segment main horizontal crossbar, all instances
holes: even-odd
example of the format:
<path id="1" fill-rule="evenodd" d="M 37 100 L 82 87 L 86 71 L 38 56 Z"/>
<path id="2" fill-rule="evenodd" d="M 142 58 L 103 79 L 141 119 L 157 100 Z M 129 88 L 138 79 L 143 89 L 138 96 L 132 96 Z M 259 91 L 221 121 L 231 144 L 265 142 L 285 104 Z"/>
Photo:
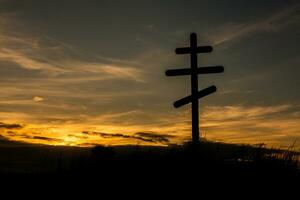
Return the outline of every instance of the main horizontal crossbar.
<path id="1" fill-rule="evenodd" d="M 207 74 L 216 73 L 220 73 L 224 72 L 224 67 L 222 66 L 211 66 L 207 67 L 203 67 L 197 68 L 197 74 Z M 165 72 L 166 76 L 176 76 L 187 75 L 191 75 L 192 70 L 190 69 L 192 68 L 185 68 L 183 69 L 174 69 L 168 70 Z"/>
<path id="2" fill-rule="evenodd" d="M 196 48 L 195 53 L 209 53 L 213 51 L 213 47 L 211 46 L 200 46 Z M 178 54 L 189 54 L 193 53 L 194 50 L 192 48 L 188 47 L 183 47 L 181 48 L 176 48 L 175 53 Z"/>

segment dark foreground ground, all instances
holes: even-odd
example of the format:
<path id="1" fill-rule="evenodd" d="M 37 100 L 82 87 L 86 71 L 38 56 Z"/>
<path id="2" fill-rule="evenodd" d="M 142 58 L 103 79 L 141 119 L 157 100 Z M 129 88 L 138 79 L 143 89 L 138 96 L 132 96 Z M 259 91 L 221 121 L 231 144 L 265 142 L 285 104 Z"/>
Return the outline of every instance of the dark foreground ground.
<path id="1" fill-rule="evenodd" d="M 24 187 L 32 182 L 40 186 L 51 183 L 51 188 L 60 185 L 66 187 L 71 185 L 84 186 L 99 186 L 104 185 L 112 187 L 142 187 L 151 190 L 168 186 L 172 186 L 181 188 L 182 186 L 200 188 L 204 185 L 214 188 L 218 187 L 233 187 L 247 185 L 253 187 L 264 187 L 270 185 L 278 186 L 278 188 L 289 185 L 298 187 L 300 181 L 299 158 L 299 152 L 268 149 L 261 146 L 259 147 L 226 144 L 220 143 L 204 142 L 196 146 L 189 144 L 180 146 L 158 147 L 127 146 L 84 148 L 72 147 L 59 147 L 14 143 L 7 141 L 1 141 L 0 150 L 0 174 L 1 182 L 7 185 L 14 184 Z"/>

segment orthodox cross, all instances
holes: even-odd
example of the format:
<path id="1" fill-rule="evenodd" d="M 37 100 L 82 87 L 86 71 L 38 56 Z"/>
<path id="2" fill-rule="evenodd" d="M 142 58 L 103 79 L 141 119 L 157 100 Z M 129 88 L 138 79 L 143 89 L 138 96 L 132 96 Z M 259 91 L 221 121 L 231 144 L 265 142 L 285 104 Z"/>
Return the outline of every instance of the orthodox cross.
<path id="1" fill-rule="evenodd" d="M 199 99 L 217 91 L 216 86 L 211 86 L 198 92 L 198 74 L 220 73 L 224 72 L 224 67 L 222 66 L 198 67 L 198 58 L 197 53 L 209 53 L 213 51 L 213 48 L 210 46 L 197 46 L 197 34 L 193 32 L 190 36 L 190 47 L 184 47 L 175 49 L 176 54 L 190 54 L 190 68 L 178 69 L 172 69 L 165 72 L 166 76 L 172 76 L 191 75 L 191 95 L 183 98 L 175 102 L 173 107 L 178 108 L 192 102 L 192 139 L 193 143 L 199 143 L 199 104 L 198 99 Z"/>

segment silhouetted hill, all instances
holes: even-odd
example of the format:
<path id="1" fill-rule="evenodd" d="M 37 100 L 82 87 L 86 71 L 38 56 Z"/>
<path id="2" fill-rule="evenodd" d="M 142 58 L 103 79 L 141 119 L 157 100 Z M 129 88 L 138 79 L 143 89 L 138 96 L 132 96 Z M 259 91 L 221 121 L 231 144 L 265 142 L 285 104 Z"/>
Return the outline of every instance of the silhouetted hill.
<path id="1" fill-rule="evenodd" d="M 132 181 L 139 185 L 139 183 L 143 184 L 153 182 L 159 185 L 168 184 L 191 184 L 190 180 L 199 181 L 199 184 L 227 184 L 227 181 L 233 181 L 240 184 L 256 182 L 256 184 L 267 183 L 283 184 L 296 182 L 300 180 L 299 159 L 299 152 L 270 149 L 261 146 L 257 147 L 244 145 L 237 145 L 209 142 L 203 142 L 198 145 L 186 144 L 181 146 L 177 145 L 166 147 L 140 146 L 121 146 L 107 147 L 99 146 L 92 148 L 87 148 L 56 146 L 34 145 L 16 142 L 0 141 L 0 175 L 2 180 L 35 180 L 36 183 L 45 183 L 55 182 L 56 185 L 65 181 L 78 184 L 96 181 L 98 185 L 115 183 L 128 185 L 128 181 Z"/>

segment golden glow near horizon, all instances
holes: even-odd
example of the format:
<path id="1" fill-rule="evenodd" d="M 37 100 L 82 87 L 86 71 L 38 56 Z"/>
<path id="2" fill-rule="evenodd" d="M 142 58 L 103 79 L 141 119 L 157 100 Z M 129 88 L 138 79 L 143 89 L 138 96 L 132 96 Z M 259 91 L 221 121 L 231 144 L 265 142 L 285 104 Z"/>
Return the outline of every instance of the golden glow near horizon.
<path id="1" fill-rule="evenodd" d="M 160 122 L 156 124 L 148 124 L 134 125 L 139 122 L 118 125 L 113 121 L 124 121 L 124 118 L 131 118 L 138 113 L 133 112 L 118 114 L 111 114 L 106 117 L 102 116 L 108 124 L 100 126 L 95 124 L 32 124 L 21 124 L 11 121 L 8 123 L 0 125 L 0 134 L 4 137 L 11 140 L 40 144 L 55 145 L 83 146 L 136 144 L 141 145 L 160 145 L 179 144 L 189 140 L 191 135 L 190 124 L 190 115 L 187 111 L 182 114 L 172 117 L 166 120 L 163 115 Z M 269 146 L 280 148 L 287 148 L 294 143 L 298 136 L 300 130 L 299 113 L 288 116 L 280 116 L 280 113 L 285 112 L 292 107 L 287 105 L 273 107 L 251 107 L 251 108 L 239 106 L 219 107 L 206 107 L 201 116 L 201 133 L 204 138 L 215 141 L 234 143 L 259 144 L 264 143 Z M 299 144 L 296 143 L 295 149 L 299 149 Z M 15 126 L 20 124 L 20 127 Z"/>
<path id="2" fill-rule="evenodd" d="M 210 11 L 213 6 L 196 0 L 189 6 L 181 1 L 174 0 L 172 9 L 160 2 L 145 3 L 141 1 L 133 6 L 126 2 L 117 2 L 123 6 L 118 6 L 110 1 L 103 6 L 100 2 L 73 4 L 63 0 L 48 1 L 49 5 L 53 4 L 59 11 L 51 9 L 41 1 L 24 5 L 19 1 L 0 1 L 0 91 L 0 141 L 7 140 L 54 145 L 84 146 L 134 144 L 143 145 L 157 145 L 180 144 L 190 139 L 191 133 L 189 106 L 178 109 L 172 107 L 173 100 L 190 94 L 187 77 L 165 78 L 164 71 L 169 68 L 180 68 L 186 65 L 186 57 L 177 57 L 173 51 L 176 47 L 186 45 L 190 30 L 197 31 L 201 45 L 214 45 L 214 56 L 199 56 L 199 65 L 225 65 L 226 71 L 221 76 L 215 75 L 199 77 L 200 89 L 215 83 L 218 92 L 200 101 L 200 132 L 204 138 L 215 141 L 253 144 L 262 143 L 281 148 L 285 148 L 294 143 L 299 150 L 300 144 L 300 120 L 299 37 L 299 3 L 287 3 L 262 4 L 258 1 L 251 1 L 241 4 L 235 2 L 239 14 L 234 13 L 225 6 L 219 6 L 215 12 Z M 186 17 L 196 20 L 190 22 L 179 18 L 178 9 L 185 11 Z M 143 16 L 137 19 L 137 10 L 143 10 Z M 152 10 L 159 11 L 154 16 Z M 252 9 L 245 10 L 249 5 Z"/>

